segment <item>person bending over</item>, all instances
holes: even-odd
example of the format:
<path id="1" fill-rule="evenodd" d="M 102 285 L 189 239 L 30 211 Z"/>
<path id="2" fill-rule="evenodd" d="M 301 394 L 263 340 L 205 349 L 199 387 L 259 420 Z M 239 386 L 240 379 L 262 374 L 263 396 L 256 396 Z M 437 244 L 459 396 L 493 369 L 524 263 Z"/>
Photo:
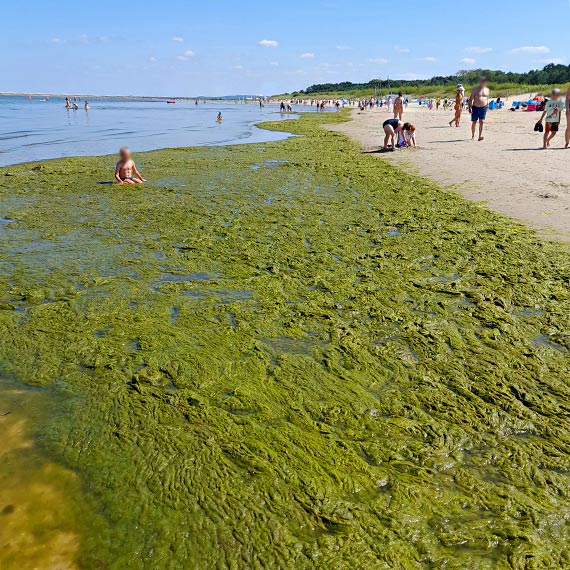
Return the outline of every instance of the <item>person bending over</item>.
<path id="1" fill-rule="evenodd" d="M 415 133 L 416 133 L 416 126 L 410 123 L 405 123 L 403 127 L 403 139 L 407 146 L 415 148 L 417 146 Z"/>
<path id="2" fill-rule="evenodd" d="M 131 151 L 126 147 L 120 149 L 120 161 L 117 163 L 115 171 L 115 178 L 120 185 L 127 184 L 140 184 L 146 181 L 139 172 L 132 158 Z"/>
<path id="3" fill-rule="evenodd" d="M 409 123 L 405 123 L 396 118 L 390 119 L 384 122 L 383 127 L 385 134 L 383 150 L 387 152 L 390 148 L 395 149 L 400 137 L 401 137 L 404 142 L 408 143 L 408 139 L 413 138 L 412 144 L 415 146 L 415 127 Z"/>

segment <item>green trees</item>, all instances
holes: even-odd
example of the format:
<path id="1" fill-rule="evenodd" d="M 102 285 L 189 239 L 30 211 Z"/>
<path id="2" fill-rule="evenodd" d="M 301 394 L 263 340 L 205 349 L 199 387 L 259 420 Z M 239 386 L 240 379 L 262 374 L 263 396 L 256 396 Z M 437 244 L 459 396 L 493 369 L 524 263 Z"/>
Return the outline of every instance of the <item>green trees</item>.
<path id="1" fill-rule="evenodd" d="M 455 86 L 458 82 L 470 85 L 477 83 L 480 76 L 485 75 L 492 83 L 503 84 L 526 85 L 543 85 L 562 84 L 570 82 L 570 66 L 552 63 L 547 65 L 542 70 L 534 70 L 524 73 L 505 72 L 500 70 L 477 69 L 473 70 L 462 70 L 453 75 L 447 76 L 436 76 L 426 80 L 391 80 L 375 79 L 363 84 L 357 84 L 349 82 L 334 84 L 330 83 L 313 85 L 299 92 L 300 94 L 315 95 L 320 93 L 343 92 L 372 89 L 386 90 L 390 87 L 407 88 Z"/>

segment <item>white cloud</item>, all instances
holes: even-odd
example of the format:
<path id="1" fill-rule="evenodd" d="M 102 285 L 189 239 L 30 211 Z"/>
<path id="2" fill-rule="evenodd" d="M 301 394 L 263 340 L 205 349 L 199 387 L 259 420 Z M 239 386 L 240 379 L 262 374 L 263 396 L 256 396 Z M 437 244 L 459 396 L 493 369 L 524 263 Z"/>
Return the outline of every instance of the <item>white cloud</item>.
<path id="1" fill-rule="evenodd" d="M 372 58 L 368 60 L 368 62 L 374 64 L 383 65 L 389 63 L 389 60 L 385 58 Z"/>
<path id="2" fill-rule="evenodd" d="M 269 64 L 272 66 L 277 67 L 279 66 L 279 62 L 275 61 L 274 61 Z"/>
<path id="3" fill-rule="evenodd" d="M 422 80 L 427 78 L 427 76 L 423 74 L 408 73 L 404 73 L 399 76 L 399 79 L 410 80 Z"/>
<path id="4" fill-rule="evenodd" d="M 149 59 L 149 63 L 156 63 L 158 61 L 156 57 L 152 56 Z"/>
<path id="5" fill-rule="evenodd" d="M 105 35 L 95 36 L 91 36 L 87 34 L 80 34 L 77 39 L 81 44 L 88 45 L 105 43 L 111 40 L 110 36 Z"/>
<path id="6" fill-rule="evenodd" d="M 473 58 L 469 58 L 467 57 L 462 59 L 461 58 L 460 62 L 469 65 L 474 65 L 476 62 L 477 61 Z"/>
<path id="7" fill-rule="evenodd" d="M 311 52 L 308 52 L 301 54 L 300 58 L 303 59 L 311 59 L 315 58 L 315 54 Z"/>
<path id="8" fill-rule="evenodd" d="M 340 51 L 349 51 L 353 49 L 351 46 L 345 45 L 340 45 L 336 46 L 336 49 Z"/>
<path id="9" fill-rule="evenodd" d="M 184 43 L 184 41 L 185 41 L 183 37 L 175 36 L 171 38 L 171 41 L 175 43 Z"/>
<path id="10" fill-rule="evenodd" d="M 396 53 L 405 54 L 409 53 L 412 51 L 408 48 L 403 48 L 397 45 L 395 46 L 394 47 L 394 51 L 398 52 Z"/>
<path id="11" fill-rule="evenodd" d="M 66 41 L 58 37 L 54 37 L 50 39 L 50 43 L 56 45 L 60 45 L 62 44 Z"/>
<path id="12" fill-rule="evenodd" d="M 538 63 L 542 63 L 546 65 L 549 64 L 564 64 L 565 60 L 562 58 L 543 58 L 538 60 L 537 59 Z"/>
<path id="13" fill-rule="evenodd" d="M 419 58 L 418 61 L 430 63 L 434 63 L 438 61 L 437 58 L 430 56 L 426 56 L 428 57 Z"/>
<path id="14" fill-rule="evenodd" d="M 184 52 L 184 54 L 177 56 L 177 58 L 176 59 L 180 61 L 186 61 L 191 58 L 195 56 L 195 54 L 193 51 L 189 50 L 188 50 Z"/>
<path id="15" fill-rule="evenodd" d="M 265 47 L 275 48 L 279 45 L 277 41 L 273 40 L 263 39 L 265 40 L 261 40 L 259 43 L 260 46 Z"/>
<path id="16" fill-rule="evenodd" d="M 241 71 L 245 70 L 244 66 L 242 65 L 235 65 L 237 66 L 233 66 L 232 69 L 239 71 Z"/>
<path id="17" fill-rule="evenodd" d="M 470 46 L 465 48 L 464 51 L 475 54 L 484 54 L 489 53 L 493 51 L 493 48 L 487 47 L 474 46 Z"/>
<path id="18" fill-rule="evenodd" d="M 545 54 L 550 53 L 550 49 L 545 46 L 521 46 L 523 47 L 516 48 L 511 50 L 511 53 L 516 55 L 521 54 Z"/>

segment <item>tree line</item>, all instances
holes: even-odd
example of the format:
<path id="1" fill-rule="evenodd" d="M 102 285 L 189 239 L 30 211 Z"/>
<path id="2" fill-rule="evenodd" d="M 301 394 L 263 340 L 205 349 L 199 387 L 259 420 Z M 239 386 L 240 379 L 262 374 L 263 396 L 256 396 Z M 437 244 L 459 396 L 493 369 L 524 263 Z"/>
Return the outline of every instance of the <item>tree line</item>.
<path id="1" fill-rule="evenodd" d="M 298 93 L 308 95 L 324 93 L 374 89 L 385 90 L 396 86 L 400 88 L 439 87 L 454 86 L 458 83 L 464 83 L 470 85 L 477 83 L 481 76 L 487 77 L 490 82 L 500 84 L 531 85 L 557 85 L 570 83 L 570 65 L 566 66 L 561 64 L 550 64 L 539 70 L 532 70 L 525 73 L 506 72 L 498 70 L 477 69 L 473 70 L 462 70 L 453 75 L 445 76 L 436 76 L 429 79 L 406 80 L 374 79 L 366 83 L 356 83 L 348 82 L 320 84 L 313 85 Z"/>

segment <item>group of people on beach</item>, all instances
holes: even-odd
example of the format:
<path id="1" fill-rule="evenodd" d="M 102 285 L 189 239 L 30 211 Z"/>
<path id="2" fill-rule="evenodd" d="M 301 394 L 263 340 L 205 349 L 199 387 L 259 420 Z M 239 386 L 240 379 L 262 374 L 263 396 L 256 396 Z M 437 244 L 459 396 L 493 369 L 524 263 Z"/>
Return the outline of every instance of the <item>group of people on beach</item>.
<path id="1" fill-rule="evenodd" d="M 567 124 L 565 136 L 565 148 L 570 148 L 570 87 L 567 92 L 565 102 L 561 89 L 553 88 L 544 106 L 543 112 L 535 127 L 535 131 L 543 133 L 543 149 L 548 149 L 552 141 L 559 131 L 563 113 L 566 108 Z M 478 86 L 472 91 L 468 100 L 468 107 L 471 118 L 472 139 L 475 140 L 477 129 L 479 133 L 478 141 L 484 141 L 484 127 L 490 102 L 490 91 L 486 77 L 481 77 Z M 459 127 L 464 106 L 465 98 L 465 88 L 458 84 L 455 102 L 455 117 L 448 125 Z M 499 97 L 496 102 L 501 102 Z"/>
<path id="2" fill-rule="evenodd" d="M 491 95 L 486 77 L 481 77 L 478 86 L 472 90 L 468 99 L 465 96 L 465 89 L 462 84 L 457 85 L 456 96 L 453 104 L 455 115 L 449 123 L 450 127 L 460 127 L 463 112 L 466 105 L 471 116 L 471 124 L 472 140 L 475 140 L 478 130 L 478 141 L 485 141 L 484 128 Z M 405 109 L 409 103 L 408 99 L 400 92 L 393 102 L 389 96 L 386 106 L 393 112 L 393 117 L 383 122 L 384 139 L 382 152 L 389 152 L 400 148 L 417 147 L 415 124 L 404 122 L 403 117 Z M 565 102 L 561 89 L 553 89 L 545 104 L 543 113 L 535 126 L 535 131 L 544 132 L 543 141 L 543 148 L 548 149 L 559 131 L 563 113 L 566 108 L 567 126 L 565 136 L 565 148 L 570 148 L 570 88 L 568 88 Z M 140 184 L 146 181 L 137 169 L 129 149 L 125 147 L 120 150 L 120 159 L 115 168 L 115 179 L 120 185 Z M 316 104 L 319 111 L 325 111 L 326 101 L 311 101 L 312 105 Z M 280 102 L 280 112 L 292 111 L 292 105 Z M 370 99 L 367 104 L 370 109 L 376 106 L 375 99 Z M 66 108 L 71 108 L 72 102 L 66 97 Z M 223 120 L 221 111 L 216 118 L 220 124 Z M 85 110 L 89 108 L 88 101 L 85 101 Z M 339 101 L 336 108 L 340 108 Z M 378 105 L 381 109 L 384 104 Z"/>

